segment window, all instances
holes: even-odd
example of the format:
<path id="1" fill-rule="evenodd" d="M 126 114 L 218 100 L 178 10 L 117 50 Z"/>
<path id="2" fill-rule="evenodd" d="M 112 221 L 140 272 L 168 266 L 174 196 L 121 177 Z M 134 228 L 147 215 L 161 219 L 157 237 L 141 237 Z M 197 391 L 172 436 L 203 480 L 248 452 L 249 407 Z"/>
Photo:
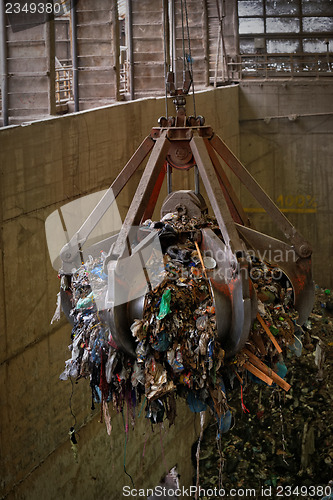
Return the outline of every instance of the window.
<path id="1" fill-rule="evenodd" d="M 333 0 L 238 0 L 240 54 L 309 53 L 327 54 L 333 44 Z"/>

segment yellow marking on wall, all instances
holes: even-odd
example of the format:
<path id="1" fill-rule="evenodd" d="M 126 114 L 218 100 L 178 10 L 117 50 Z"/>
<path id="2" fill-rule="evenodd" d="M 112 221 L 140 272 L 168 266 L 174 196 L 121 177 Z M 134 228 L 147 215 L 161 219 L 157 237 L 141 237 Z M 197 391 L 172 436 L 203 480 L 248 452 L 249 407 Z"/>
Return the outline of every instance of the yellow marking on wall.
<path id="1" fill-rule="evenodd" d="M 316 208 L 279 208 L 279 210 L 283 213 L 304 213 L 302 214 L 309 213 L 314 213 L 318 212 Z M 244 211 L 248 213 L 266 213 L 266 212 L 263 208 L 259 207 L 250 207 L 248 208 L 244 208 Z"/>

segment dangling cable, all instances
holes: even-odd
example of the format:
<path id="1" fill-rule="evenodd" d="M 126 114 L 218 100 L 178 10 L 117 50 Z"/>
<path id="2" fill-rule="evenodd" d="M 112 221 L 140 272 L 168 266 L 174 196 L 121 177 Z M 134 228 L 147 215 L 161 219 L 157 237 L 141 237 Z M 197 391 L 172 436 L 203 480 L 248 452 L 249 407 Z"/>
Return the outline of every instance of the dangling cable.
<path id="1" fill-rule="evenodd" d="M 185 45 L 185 40 L 184 25 L 184 21 L 183 4 L 183 0 L 181 0 L 181 16 L 182 34 L 182 41 L 183 59 L 183 69 L 185 72 L 186 68 L 186 64 Z"/>
<path id="2" fill-rule="evenodd" d="M 72 407 L 72 401 L 74 390 L 74 385 L 72 377 L 70 375 L 71 387 L 71 392 L 69 401 L 69 405 L 71 414 L 72 415 L 74 419 L 74 423 L 73 428 L 75 428 L 77 423 L 76 415 L 74 413 Z"/>
<path id="3" fill-rule="evenodd" d="M 168 98 L 167 83 L 167 71 L 168 73 L 167 64 L 167 50 L 166 29 L 166 5 L 164 1 L 163 3 L 163 28 L 164 48 L 164 66 L 165 86 L 165 102 L 166 114 L 166 118 L 168 118 L 168 101 L 167 96 Z"/>
<path id="4" fill-rule="evenodd" d="M 196 116 L 196 112 L 195 95 L 194 83 L 193 74 L 192 59 L 191 52 L 190 37 L 189 30 L 188 15 L 187 6 L 187 2 L 188 1 L 184 0 L 185 9 L 186 21 L 187 33 L 188 45 L 189 53 L 188 55 L 190 67 L 192 82 L 192 87 L 193 93 L 192 91 L 193 100 L 193 104 L 194 116 Z"/>
<path id="5" fill-rule="evenodd" d="M 134 484 L 132 476 L 127 472 L 126 467 L 126 456 L 128 437 L 128 433 L 129 429 L 128 422 L 128 407 L 127 410 L 127 421 L 125 422 L 124 412 L 123 409 L 121 410 L 123 421 L 124 428 L 125 432 L 124 453 L 123 466 L 125 474 L 130 478 L 132 485 L 134 488 Z"/>
<path id="6" fill-rule="evenodd" d="M 205 411 L 201 411 L 200 414 L 200 428 L 201 426 L 200 432 L 199 441 L 198 439 L 196 454 L 196 487 L 195 500 L 198 500 L 199 496 L 200 476 L 200 453 L 201 443 L 203 436 L 205 420 Z"/>

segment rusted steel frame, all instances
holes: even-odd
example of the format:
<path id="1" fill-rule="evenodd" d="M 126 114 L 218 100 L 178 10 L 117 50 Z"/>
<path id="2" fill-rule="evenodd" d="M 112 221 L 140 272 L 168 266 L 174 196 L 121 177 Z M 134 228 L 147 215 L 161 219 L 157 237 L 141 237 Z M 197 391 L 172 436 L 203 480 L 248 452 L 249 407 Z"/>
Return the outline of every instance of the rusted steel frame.
<path id="1" fill-rule="evenodd" d="M 234 252 L 243 252 L 243 248 L 237 231 L 226 201 L 223 196 L 221 196 L 220 186 L 216 183 L 216 176 L 214 168 L 202 137 L 194 136 L 190 142 L 190 146 L 192 151 L 207 193 L 223 237 L 226 245 L 231 244 L 231 247 Z"/>
<path id="2" fill-rule="evenodd" d="M 156 140 L 155 145 L 146 166 L 128 211 L 111 255 L 121 257 L 125 251 L 128 235 L 132 227 L 139 225 L 150 197 L 150 195 L 153 190 L 161 170 L 164 164 L 169 147 L 169 143 L 165 131 L 161 133 L 161 137 Z"/>
<path id="3" fill-rule="evenodd" d="M 162 134 L 163 130 L 167 130 L 167 137 L 171 140 L 189 140 L 193 137 L 193 132 L 196 131 L 200 137 L 209 138 L 213 137 L 213 129 L 209 126 L 202 126 L 196 125 L 187 127 L 183 127 L 169 126 L 168 129 L 166 125 L 159 127 L 153 127 L 151 130 L 151 138 L 156 139 Z"/>
<path id="4" fill-rule="evenodd" d="M 139 167 L 143 161 L 149 153 L 153 148 L 155 143 L 150 136 L 147 136 L 119 174 L 109 189 L 113 190 L 114 195 L 115 199 Z"/>
<path id="5" fill-rule="evenodd" d="M 240 224 L 250 226 L 250 222 L 235 192 L 227 176 L 224 171 L 222 166 L 219 161 L 217 156 L 208 139 L 204 139 L 208 152 L 214 166 L 216 174 L 218 179 L 225 198 L 234 221 Z"/>
<path id="6" fill-rule="evenodd" d="M 160 172 L 155 185 L 149 199 L 147 206 L 143 215 L 142 218 L 141 222 L 143 222 L 148 219 L 151 219 L 152 216 L 156 205 L 157 200 L 159 196 L 166 172 L 166 165 L 164 164 Z"/>
<path id="7" fill-rule="evenodd" d="M 260 186 L 236 156 L 232 152 L 222 140 L 219 136 L 215 135 L 209 140 L 212 146 L 219 155 L 248 189 L 248 190 L 276 223 L 295 247 L 297 254 L 301 257 L 306 257 L 312 254 L 312 250 L 310 245 L 283 214 L 267 194 Z"/>
<path id="8" fill-rule="evenodd" d="M 65 245 L 61 252 L 61 257 L 64 262 L 72 262 L 79 251 L 79 245 L 82 246 L 86 241 L 90 234 L 96 226 L 135 172 L 152 149 L 154 145 L 154 142 L 150 136 L 147 136 L 119 174 L 102 198 L 84 222 L 78 231 L 74 234 L 69 243 Z"/>

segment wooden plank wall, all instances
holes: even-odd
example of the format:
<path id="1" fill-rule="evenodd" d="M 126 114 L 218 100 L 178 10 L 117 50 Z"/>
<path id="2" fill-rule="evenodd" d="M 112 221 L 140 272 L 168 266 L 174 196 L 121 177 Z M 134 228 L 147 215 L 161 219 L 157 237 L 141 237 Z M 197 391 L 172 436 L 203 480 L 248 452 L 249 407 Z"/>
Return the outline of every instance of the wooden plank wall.
<path id="1" fill-rule="evenodd" d="M 54 83 L 54 46 L 53 21 L 26 29 L 13 32 L 11 25 L 7 24 L 6 31 L 8 62 L 8 103 L 10 124 L 19 123 L 23 121 L 36 119 L 54 113 L 55 106 Z"/>
<path id="2" fill-rule="evenodd" d="M 220 25 L 218 11 L 223 20 L 222 23 L 224 47 L 228 61 L 234 59 L 239 52 L 238 47 L 237 0 L 207 0 L 209 42 L 208 40 L 209 52 L 209 84 L 214 84 L 215 80 L 218 85 L 229 80 L 228 69 L 226 65 L 227 61 L 225 61 L 224 72 L 222 70 L 222 41 L 219 37 L 219 29 Z M 218 63 L 217 62 L 217 52 L 219 52 Z M 217 66 L 217 74 L 216 71 L 216 64 Z"/>
<path id="3" fill-rule="evenodd" d="M 115 39 L 116 27 L 112 24 L 113 14 L 113 9 L 116 9 L 116 3 L 112 0 L 80 0 L 77 5 L 77 44 L 79 79 L 79 104 L 80 110 L 87 109 L 108 103 L 116 98 L 117 94 L 117 82 L 118 52 Z"/>
<path id="4" fill-rule="evenodd" d="M 209 83 L 214 83 L 215 77 L 216 60 L 218 49 L 219 17 L 218 19 L 217 0 L 207 0 L 208 24 L 209 48 Z M 221 79 L 221 46 L 219 52 L 220 59 L 219 60 L 219 70 L 218 75 Z"/>
<path id="5" fill-rule="evenodd" d="M 10 124 L 44 117 L 55 112 L 55 83 L 54 66 L 55 44 L 58 58 L 65 59 L 67 55 L 71 57 L 69 39 L 65 26 L 59 20 L 14 33 L 7 25 L 9 84 L 9 108 Z M 89 109 L 120 100 L 120 66 L 119 55 L 120 45 L 117 0 L 80 0 L 77 4 L 77 38 L 79 101 L 79 110 Z M 168 0 L 132 0 L 133 64 L 133 94 L 135 99 L 149 96 L 164 95 L 165 87 L 163 13 L 163 3 L 168 4 Z M 222 5 L 222 0 L 186 0 L 187 7 L 193 75 L 196 90 L 203 89 L 214 82 L 218 33 L 217 1 Z M 184 30 L 182 26 L 182 5 L 185 1 L 175 0 L 177 75 L 176 81 L 178 89 L 183 84 L 183 47 L 182 36 L 184 31 L 185 41 L 184 49 L 187 56 L 190 52 L 187 39 L 186 16 L 183 10 Z M 225 44 L 228 55 L 237 54 L 235 35 L 237 29 L 236 0 L 224 1 L 225 23 Z M 218 83 L 221 83 L 221 64 L 219 64 Z M 131 95 L 130 89 L 124 99 L 129 100 Z"/>
<path id="6" fill-rule="evenodd" d="M 59 17 L 55 19 L 55 43 L 56 45 L 55 50 L 55 54 L 59 61 L 64 62 L 62 61 L 66 61 L 71 62 L 71 56 L 70 35 L 69 17 Z"/>
<path id="7" fill-rule="evenodd" d="M 164 69 L 164 44 L 163 21 L 163 0 L 155 0 L 152 4 L 151 0 L 132 0 L 134 63 L 134 90 L 135 98 L 159 94 L 163 95 L 165 90 Z M 192 63 L 195 87 L 204 88 L 208 83 L 208 55 L 207 18 L 206 1 L 187 0 L 187 5 Z M 176 52 L 177 62 L 176 66 L 177 86 L 181 86 L 183 82 L 183 57 L 181 0 L 175 0 L 176 34 Z M 189 46 L 187 40 L 186 17 L 184 9 L 183 16 L 185 43 L 185 53 L 189 55 Z"/>
<path id="8" fill-rule="evenodd" d="M 159 94 L 163 95 L 165 86 L 164 81 L 164 57 L 163 34 L 163 0 L 132 0 L 133 39 L 134 87 L 134 97 L 137 98 Z"/>

